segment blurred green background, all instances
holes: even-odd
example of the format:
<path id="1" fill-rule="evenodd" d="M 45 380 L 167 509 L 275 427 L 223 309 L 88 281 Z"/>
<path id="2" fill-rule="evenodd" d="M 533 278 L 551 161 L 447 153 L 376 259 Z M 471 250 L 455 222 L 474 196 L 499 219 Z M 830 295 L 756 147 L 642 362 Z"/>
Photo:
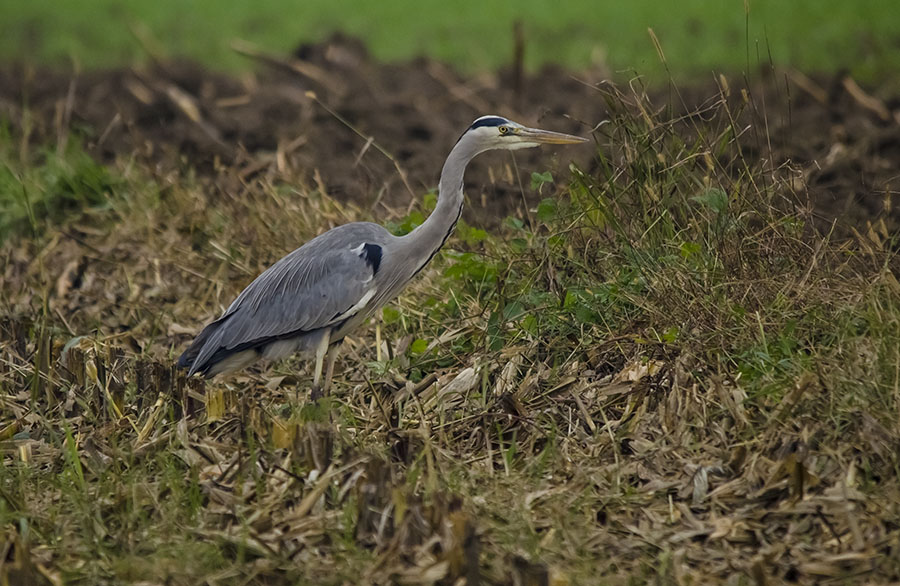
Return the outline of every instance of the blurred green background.
<path id="1" fill-rule="evenodd" d="M 600 61 L 615 69 L 651 74 L 663 71 L 646 29 L 652 26 L 661 42 L 671 70 L 675 76 L 706 76 L 711 70 L 742 71 L 767 63 L 790 64 L 806 71 L 833 71 L 846 69 L 861 79 L 872 81 L 895 70 L 900 61 L 900 12 L 896 0 L 803 0 L 785 1 L 638 0 L 633 2 L 574 0 L 555 2 L 536 0 L 472 1 L 394 0 L 367 3 L 353 0 L 257 0 L 250 2 L 163 0 L 7 0 L 0 23 L 0 60 L 69 65 L 74 61 L 87 68 L 132 64 L 146 59 L 146 46 L 167 56 L 187 56 L 220 70 L 247 68 L 250 64 L 228 47 L 238 37 L 275 52 L 286 53 L 302 42 L 317 41 L 338 30 L 363 38 L 378 59 L 397 60 L 424 54 L 447 61 L 468 72 L 498 67 L 511 62 L 513 22 L 522 21 L 526 40 L 526 65 L 532 69 L 549 62 L 580 68 Z"/>

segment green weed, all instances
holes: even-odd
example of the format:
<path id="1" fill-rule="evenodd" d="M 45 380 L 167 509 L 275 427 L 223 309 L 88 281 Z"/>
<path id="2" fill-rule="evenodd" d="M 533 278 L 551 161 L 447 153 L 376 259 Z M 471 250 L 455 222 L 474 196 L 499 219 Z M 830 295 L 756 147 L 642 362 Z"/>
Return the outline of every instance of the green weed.
<path id="1" fill-rule="evenodd" d="M 16 152 L 14 141 L 7 135 L 0 139 L 0 242 L 14 235 L 37 236 L 44 232 L 48 224 L 58 222 L 71 215 L 80 214 L 89 209 L 104 206 L 112 195 L 122 190 L 122 183 L 108 167 L 99 164 L 81 148 L 76 140 L 68 140 L 62 150 L 46 148 L 33 152 Z"/>

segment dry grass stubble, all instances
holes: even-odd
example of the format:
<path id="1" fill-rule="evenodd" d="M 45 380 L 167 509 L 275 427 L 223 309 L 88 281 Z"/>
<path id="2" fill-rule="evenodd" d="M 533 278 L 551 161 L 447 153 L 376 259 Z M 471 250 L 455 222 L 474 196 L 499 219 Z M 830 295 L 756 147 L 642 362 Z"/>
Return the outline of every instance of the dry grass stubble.
<path id="1" fill-rule="evenodd" d="M 513 222 L 491 237 L 464 226 L 450 247 L 385 316 L 379 341 L 371 328 L 352 340 L 329 405 L 305 405 L 306 370 L 294 360 L 206 385 L 185 379 L 171 367 L 176 351 L 249 280 L 278 257 L 321 230 L 362 216 L 359 210 L 331 201 L 324 185 L 301 185 L 273 165 L 234 193 L 219 193 L 186 172 L 157 177 L 124 161 L 115 170 L 123 177 L 107 206 L 4 246 L 3 294 L 12 310 L 0 329 L 3 470 L 0 474 L 0 522 L 5 533 L 0 575 L 8 583 L 148 583 L 187 584 L 376 583 L 503 584 L 848 582 L 898 579 L 898 376 L 900 328 L 896 260 L 876 235 L 847 244 L 814 234 L 802 210 L 791 205 L 803 177 L 743 157 L 735 138 L 755 116 L 751 103 L 722 91 L 706 110 L 684 118 L 653 107 L 641 91 L 602 91 L 615 116 L 598 131 L 598 168 L 590 173 L 575 170 L 571 189 L 537 210 L 534 228 Z"/>

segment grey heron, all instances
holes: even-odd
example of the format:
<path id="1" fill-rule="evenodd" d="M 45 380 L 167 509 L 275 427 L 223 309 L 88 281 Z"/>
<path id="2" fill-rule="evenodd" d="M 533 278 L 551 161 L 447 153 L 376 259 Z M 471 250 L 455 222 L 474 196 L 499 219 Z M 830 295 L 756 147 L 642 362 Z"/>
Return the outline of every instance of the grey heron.
<path id="1" fill-rule="evenodd" d="M 188 375 L 201 374 L 207 378 L 241 369 L 260 359 L 279 360 L 297 352 L 315 360 L 312 395 L 315 399 L 329 390 L 335 360 L 343 338 L 395 297 L 429 262 L 448 239 L 459 219 L 464 201 L 463 180 L 466 166 L 477 154 L 494 149 L 514 150 L 548 144 L 572 144 L 586 142 L 585 138 L 539 129 L 529 128 L 499 116 L 483 116 L 474 121 L 461 136 L 448 155 L 441 173 L 436 208 L 425 221 L 405 236 L 395 236 L 379 225 L 367 222 L 356 222 L 331 228 L 285 256 L 262 273 L 243 290 L 220 317 L 205 327 L 178 360 L 178 367 L 189 369 Z M 322 376 L 323 364 L 326 370 L 323 383 Z"/>

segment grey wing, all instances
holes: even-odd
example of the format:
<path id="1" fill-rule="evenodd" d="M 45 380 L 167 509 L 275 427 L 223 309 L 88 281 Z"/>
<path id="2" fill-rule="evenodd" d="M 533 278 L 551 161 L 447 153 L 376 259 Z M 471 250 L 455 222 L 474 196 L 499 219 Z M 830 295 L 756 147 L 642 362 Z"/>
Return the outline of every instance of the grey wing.
<path id="1" fill-rule="evenodd" d="M 232 351 L 255 346 L 272 340 L 289 337 L 340 323 L 365 308 L 377 292 L 374 277 L 380 266 L 383 249 L 380 244 L 369 242 L 363 233 L 354 237 L 349 230 L 332 230 L 284 257 L 256 278 L 235 300 L 221 318 L 208 327 L 216 326 L 194 359 L 191 370 L 198 371 L 216 352 Z"/>

